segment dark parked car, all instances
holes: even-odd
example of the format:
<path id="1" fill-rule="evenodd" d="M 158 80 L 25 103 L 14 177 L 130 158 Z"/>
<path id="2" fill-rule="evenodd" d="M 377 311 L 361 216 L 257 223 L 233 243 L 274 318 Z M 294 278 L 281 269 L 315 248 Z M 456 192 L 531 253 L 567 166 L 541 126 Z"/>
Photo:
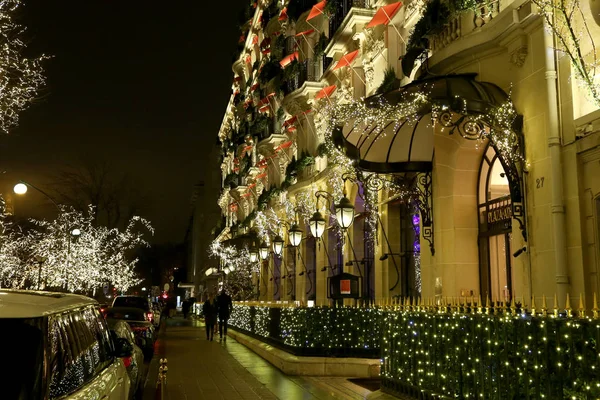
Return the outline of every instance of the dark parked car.
<path id="1" fill-rule="evenodd" d="M 119 339 L 127 341 L 132 348 L 132 352 L 131 356 L 122 357 L 123 362 L 127 370 L 130 380 L 130 386 L 129 399 L 141 399 L 143 392 L 146 371 L 144 365 L 144 355 L 142 350 L 137 344 L 138 340 L 135 336 L 134 332 L 126 321 L 115 319 L 111 319 L 107 321 L 115 342 Z"/>
<path id="2" fill-rule="evenodd" d="M 150 322 L 146 313 L 142 310 L 138 308 L 128 307 L 112 307 L 107 310 L 106 319 L 109 324 L 113 323 L 113 320 L 122 320 L 127 322 L 131 328 L 136 338 L 136 342 L 143 352 L 146 359 L 150 359 L 154 353 L 155 331 L 154 325 Z"/>
<path id="3" fill-rule="evenodd" d="M 118 296 L 113 299 L 112 307 L 133 307 L 141 309 L 145 312 L 149 320 L 157 327 L 159 319 L 154 318 L 154 310 L 151 302 L 149 298 L 138 296 Z"/>

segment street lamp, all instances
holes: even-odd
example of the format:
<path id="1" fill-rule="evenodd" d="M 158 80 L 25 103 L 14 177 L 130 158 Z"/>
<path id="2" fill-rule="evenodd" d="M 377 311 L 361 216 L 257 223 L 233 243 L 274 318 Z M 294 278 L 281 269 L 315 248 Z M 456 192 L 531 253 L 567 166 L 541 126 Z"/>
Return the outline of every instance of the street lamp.
<path id="1" fill-rule="evenodd" d="M 28 189 L 26 184 L 22 183 L 19 183 L 15 185 L 13 189 L 16 194 L 21 195 L 25 194 L 26 193 Z"/>
<path id="2" fill-rule="evenodd" d="M 337 204 L 334 205 L 336 218 L 338 223 L 343 230 L 348 229 L 352 223 L 354 219 L 354 207 L 348 198 L 344 195 Z"/>
<path id="3" fill-rule="evenodd" d="M 21 181 L 14 186 L 13 190 L 15 194 L 19 195 L 23 195 L 27 193 L 29 187 L 33 188 L 34 189 L 43 195 L 51 201 L 60 213 L 60 208 L 58 204 L 54 198 L 47 193 L 41 189 L 27 182 L 21 180 Z"/>
<path id="4" fill-rule="evenodd" d="M 263 259 L 263 261 L 267 259 L 269 254 L 269 248 L 267 244 L 263 241 L 260 246 L 259 249 L 259 254 L 262 261 Z"/>
<path id="5" fill-rule="evenodd" d="M 318 239 L 322 236 L 325 230 L 326 222 L 322 214 L 317 210 L 309 220 L 309 224 L 310 230 L 313 236 Z"/>
<path id="6" fill-rule="evenodd" d="M 259 257 L 258 250 L 256 247 L 252 247 L 249 251 L 249 255 L 251 263 L 255 263 L 257 262 Z"/>
<path id="7" fill-rule="evenodd" d="M 80 236 L 81 234 L 81 230 L 78 228 L 74 228 L 73 230 L 72 228 L 71 235 L 75 238 L 76 238 Z"/>
<path id="8" fill-rule="evenodd" d="M 284 245 L 284 241 L 282 237 L 280 235 L 276 235 L 274 239 L 273 240 L 273 247 L 274 253 L 278 256 L 280 256 L 282 253 Z"/>
<path id="9" fill-rule="evenodd" d="M 295 222 L 288 231 L 288 234 L 291 246 L 295 247 L 299 246 L 302 240 L 303 232 Z"/>

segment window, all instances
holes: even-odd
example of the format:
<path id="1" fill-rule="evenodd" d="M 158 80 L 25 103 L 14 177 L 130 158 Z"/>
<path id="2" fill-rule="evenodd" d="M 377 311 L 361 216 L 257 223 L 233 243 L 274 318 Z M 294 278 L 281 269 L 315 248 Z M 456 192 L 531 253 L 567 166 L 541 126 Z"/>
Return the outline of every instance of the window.
<path id="1" fill-rule="evenodd" d="M 0 329 L 4 343 L 3 356 L 4 360 L 0 368 L 1 381 L 10 383 L 2 386 L 2 399 L 14 400 L 43 398 L 42 392 L 42 373 L 44 365 L 44 326 L 45 320 L 41 318 L 24 319 L 8 318 L 0 318 Z"/>

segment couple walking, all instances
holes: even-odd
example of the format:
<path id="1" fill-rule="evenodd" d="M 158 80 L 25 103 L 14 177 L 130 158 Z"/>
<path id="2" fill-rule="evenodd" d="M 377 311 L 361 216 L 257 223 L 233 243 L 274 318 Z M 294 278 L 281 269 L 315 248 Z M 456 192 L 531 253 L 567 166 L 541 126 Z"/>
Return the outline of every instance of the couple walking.
<path id="1" fill-rule="evenodd" d="M 231 297 L 223 289 L 215 300 L 214 294 L 210 294 L 208 299 L 203 306 L 203 312 L 205 320 L 207 340 L 212 340 L 215 332 L 215 325 L 217 322 L 217 316 L 219 321 L 219 332 L 220 340 L 226 340 L 227 334 L 227 322 L 233 309 Z"/>

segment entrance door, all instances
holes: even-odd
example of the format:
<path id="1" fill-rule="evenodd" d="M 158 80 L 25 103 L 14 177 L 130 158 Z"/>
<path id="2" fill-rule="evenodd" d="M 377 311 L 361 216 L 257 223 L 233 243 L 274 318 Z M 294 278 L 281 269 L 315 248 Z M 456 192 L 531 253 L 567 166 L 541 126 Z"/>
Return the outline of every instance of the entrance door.
<path id="1" fill-rule="evenodd" d="M 495 300 L 504 301 L 510 301 L 512 294 L 512 260 L 510 248 L 511 238 L 512 233 L 505 233 L 488 237 L 489 248 L 490 298 Z"/>
<path id="2" fill-rule="evenodd" d="M 488 145 L 483 158 L 480 172 L 478 196 L 479 200 L 479 243 L 480 265 L 480 291 L 483 302 L 487 298 L 493 301 L 509 301 L 514 296 L 513 285 L 511 240 L 512 236 L 512 208 L 509 185 L 504 169 L 493 147 Z"/>

